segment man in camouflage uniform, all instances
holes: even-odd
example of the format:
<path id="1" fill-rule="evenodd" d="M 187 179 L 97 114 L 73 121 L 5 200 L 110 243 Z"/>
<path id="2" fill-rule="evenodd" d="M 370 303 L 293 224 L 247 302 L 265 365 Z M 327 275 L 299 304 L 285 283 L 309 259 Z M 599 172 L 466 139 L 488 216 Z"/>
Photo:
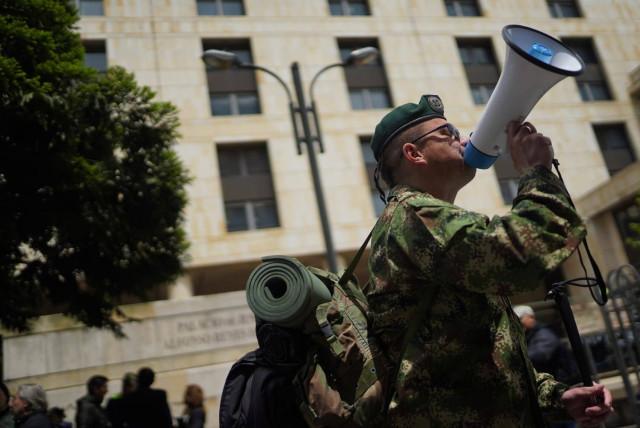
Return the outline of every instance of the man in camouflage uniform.
<path id="1" fill-rule="evenodd" d="M 507 297 L 515 292 L 537 289 L 546 273 L 555 269 L 573 252 L 585 234 L 585 226 L 571 205 L 560 181 L 551 171 L 553 152 L 550 139 L 536 132 L 532 124 L 511 123 L 507 129 L 509 146 L 514 165 L 521 174 L 518 193 L 508 214 L 491 219 L 453 205 L 457 192 L 475 176 L 475 170 L 463 163 L 463 151 L 468 141 L 461 141 L 458 131 L 446 121 L 439 96 L 427 95 L 417 104 L 409 103 L 395 109 L 385 116 L 376 128 L 371 144 L 382 177 L 389 186 L 388 204 L 373 232 L 371 256 L 369 262 L 372 284 L 368 297 L 373 332 L 398 368 L 388 414 L 389 427 L 543 427 L 543 413 L 562 410 L 586 426 L 597 426 L 611 411 L 611 393 L 600 385 L 570 389 L 555 381 L 550 374 L 536 373 L 526 355 L 523 331 Z"/>

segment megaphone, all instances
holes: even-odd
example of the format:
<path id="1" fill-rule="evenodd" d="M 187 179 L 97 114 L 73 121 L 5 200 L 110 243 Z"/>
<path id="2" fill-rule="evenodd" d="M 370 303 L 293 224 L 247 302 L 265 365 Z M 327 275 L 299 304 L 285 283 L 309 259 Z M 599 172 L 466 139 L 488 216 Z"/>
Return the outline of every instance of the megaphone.
<path id="1" fill-rule="evenodd" d="M 515 120 L 523 121 L 541 97 L 553 86 L 566 77 L 580 75 L 584 69 L 584 64 L 578 55 L 558 40 L 540 31 L 521 25 L 508 25 L 502 29 L 502 35 L 507 45 L 504 69 L 488 102 L 485 110 L 465 149 L 464 160 L 466 164 L 475 168 L 488 169 L 505 150 L 506 140 L 506 127 L 509 122 Z"/>

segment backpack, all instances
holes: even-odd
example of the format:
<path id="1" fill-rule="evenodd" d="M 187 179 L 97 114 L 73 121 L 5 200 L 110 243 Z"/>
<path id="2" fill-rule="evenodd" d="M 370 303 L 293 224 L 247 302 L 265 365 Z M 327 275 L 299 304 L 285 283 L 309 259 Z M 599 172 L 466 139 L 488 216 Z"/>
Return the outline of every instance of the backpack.
<path id="1" fill-rule="evenodd" d="M 302 347 L 304 342 L 300 333 L 281 328 L 272 324 L 256 320 L 256 333 L 260 347 L 248 353 L 234 363 L 226 379 L 222 394 L 219 412 L 219 423 L 221 428 L 259 427 L 264 428 L 305 427 L 306 423 L 302 418 L 293 399 L 294 394 L 292 380 L 303 363 L 306 354 Z"/>
<path id="2" fill-rule="evenodd" d="M 370 239 L 369 235 L 345 271 L 341 276 L 318 268 L 303 265 L 293 258 L 288 258 L 320 280 L 331 292 L 331 300 L 318 304 L 300 329 L 286 328 L 257 319 L 258 350 L 251 352 L 234 364 L 225 382 L 220 407 L 220 428 L 261 427 L 336 427 L 353 428 L 383 426 L 393 389 L 390 380 L 395 379 L 399 368 L 389 362 L 379 341 L 369 333 L 370 322 L 367 317 L 368 304 L 365 295 L 353 273 Z M 418 315 L 405 334 L 402 354 L 425 314 L 433 294 L 424 296 L 417 309 Z M 277 409 L 292 419 L 275 421 L 280 416 Z M 254 392 L 257 388 L 261 391 L 274 391 L 257 396 Z M 262 415 L 257 419 L 251 417 L 256 414 Z"/>
<path id="3" fill-rule="evenodd" d="M 381 425 L 385 417 L 386 399 L 384 386 L 392 369 L 377 340 L 368 333 L 367 299 L 348 268 L 341 278 L 330 272 L 312 267 L 306 268 L 333 290 L 331 300 L 316 306 L 315 317 L 310 317 L 305 327 L 309 340 L 309 348 L 306 361 L 293 379 L 299 411 L 310 427 L 371 427 Z"/>

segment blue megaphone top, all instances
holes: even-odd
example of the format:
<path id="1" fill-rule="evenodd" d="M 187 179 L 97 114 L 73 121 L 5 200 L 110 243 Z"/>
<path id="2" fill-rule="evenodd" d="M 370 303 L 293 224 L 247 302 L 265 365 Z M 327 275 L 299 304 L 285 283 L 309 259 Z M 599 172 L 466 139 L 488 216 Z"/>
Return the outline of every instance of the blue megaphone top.
<path id="1" fill-rule="evenodd" d="M 545 46 L 539 43 L 534 43 L 529 50 L 528 54 L 537 59 L 549 65 L 553 56 L 553 51 Z"/>

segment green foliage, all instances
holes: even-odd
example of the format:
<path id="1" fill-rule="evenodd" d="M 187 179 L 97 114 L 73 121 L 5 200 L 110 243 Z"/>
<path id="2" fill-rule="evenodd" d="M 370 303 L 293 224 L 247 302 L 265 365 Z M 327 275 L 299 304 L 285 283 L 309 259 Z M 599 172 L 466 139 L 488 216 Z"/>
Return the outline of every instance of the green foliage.
<path id="1" fill-rule="evenodd" d="M 51 302 L 67 314 L 90 326 L 108 327 L 119 333 L 119 326 L 114 319 L 118 298 L 125 293 L 143 296 L 155 286 L 174 280 L 181 270 L 181 258 L 187 247 L 182 215 L 186 202 L 187 174 L 171 147 L 177 137 L 178 120 L 175 107 L 168 103 L 153 101 L 154 94 L 148 87 L 139 87 L 131 74 L 116 66 L 103 75 L 83 66 L 83 49 L 78 35 L 72 32 L 77 13 L 67 0 L 14 0 L 0 3 L 0 115 L 4 124 L 0 138 L 0 309 L 0 324 L 8 329 L 25 330 L 45 302 Z"/>
<path id="2" fill-rule="evenodd" d="M 640 250 L 640 222 L 630 222 L 628 226 L 629 226 L 630 234 L 625 240 L 627 245 L 636 250 Z M 635 199 L 635 205 L 640 207 L 640 194 Z"/>

